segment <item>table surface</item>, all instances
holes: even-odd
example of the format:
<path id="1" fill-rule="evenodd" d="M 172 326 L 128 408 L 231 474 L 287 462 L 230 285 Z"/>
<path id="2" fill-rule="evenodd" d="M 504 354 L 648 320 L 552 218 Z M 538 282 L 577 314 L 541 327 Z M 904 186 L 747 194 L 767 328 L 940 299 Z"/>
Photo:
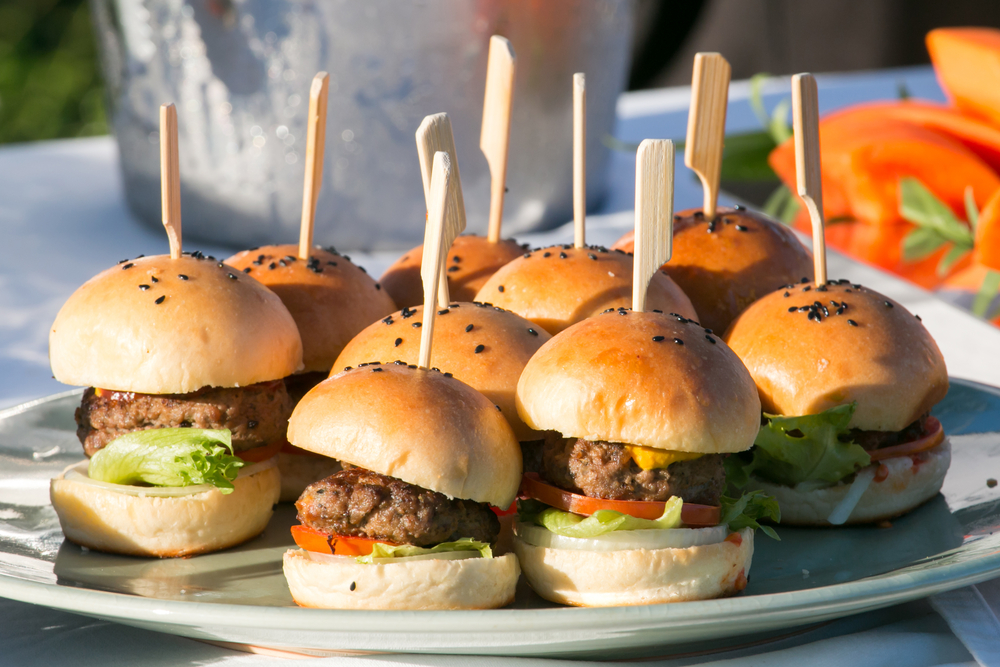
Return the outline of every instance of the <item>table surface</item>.
<path id="1" fill-rule="evenodd" d="M 47 354 L 48 329 L 61 304 L 83 281 L 122 258 L 167 251 L 165 233 L 139 224 L 126 209 L 115 144 L 110 137 L 0 147 L 0 239 L 7 254 L 0 272 L 0 409 L 67 389 L 51 377 Z M 801 664 L 804 656 L 822 655 L 833 664 L 848 656 L 859 665 L 912 660 L 908 663 L 932 665 L 972 661 L 1000 665 L 997 633 L 978 636 L 984 619 L 996 622 L 994 601 L 1000 600 L 1000 583 L 992 582 L 933 599 L 845 619 L 781 643 L 712 657 L 693 656 L 661 664 L 690 664 L 726 658 L 734 664 L 758 664 L 753 656 L 766 651 L 769 664 Z M 239 654 L 224 649 L 0 599 L 0 664 L 38 665 L 81 660 L 94 665 L 226 664 L 267 665 L 279 659 Z M 879 290 L 921 316 L 941 348 L 952 376 L 1000 385 L 1000 331 L 981 320 L 896 277 L 831 252 L 829 259 L 830 277 L 846 277 Z M 683 138 L 690 90 L 679 88 L 626 94 L 619 101 L 615 137 L 631 144 L 645 138 Z M 928 67 L 819 78 L 822 111 L 865 100 L 894 97 L 901 81 L 916 98 L 944 99 Z M 615 151 L 609 169 L 610 193 L 600 211 L 588 218 L 588 242 L 609 245 L 631 226 L 634 195 L 634 154 Z M 748 102 L 749 84 L 736 81 L 731 90 L 727 125 L 731 133 L 759 128 Z M 701 205 L 701 188 L 678 154 L 675 209 Z M 396 658 L 337 658 L 318 661 L 345 665 L 356 660 L 448 664 L 468 659 L 407 656 Z M 352 258 L 377 276 L 395 259 L 394 254 L 350 251 Z M 519 238 L 534 245 L 572 241 L 572 229 L 564 227 Z M 789 95 L 788 79 L 775 79 L 765 86 L 765 101 L 769 107 Z M 225 257 L 237 249 L 198 245 L 207 254 Z M 973 624 L 957 625 L 963 613 L 973 616 Z M 524 664 L 555 661 L 523 660 Z"/>

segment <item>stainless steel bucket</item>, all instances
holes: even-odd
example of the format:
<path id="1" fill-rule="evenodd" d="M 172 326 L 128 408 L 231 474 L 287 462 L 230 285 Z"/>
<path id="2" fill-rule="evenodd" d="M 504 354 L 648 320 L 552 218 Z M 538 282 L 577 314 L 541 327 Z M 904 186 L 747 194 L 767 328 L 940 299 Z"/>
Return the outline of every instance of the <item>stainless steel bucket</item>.
<path id="1" fill-rule="evenodd" d="M 588 202 L 593 206 L 602 196 L 608 153 L 601 139 L 612 127 L 616 99 L 626 82 L 634 5 L 624 0 L 92 0 L 129 204 L 142 221 L 159 226 L 158 106 L 171 100 L 178 106 L 184 235 L 242 247 L 297 239 L 302 195 L 305 124 L 309 85 L 314 72 L 325 70 L 331 74 L 325 168 L 316 221 L 316 241 L 349 249 L 405 248 L 421 242 L 425 208 L 413 134 L 424 115 L 444 111 L 452 116 L 470 231 L 485 231 L 489 202 L 487 163 L 478 147 L 489 36 L 498 33 L 509 38 L 518 56 L 504 223 L 505 236 L 556 224 L 571 217 L 571 75 L 578 70 L 588 74 Z"/>

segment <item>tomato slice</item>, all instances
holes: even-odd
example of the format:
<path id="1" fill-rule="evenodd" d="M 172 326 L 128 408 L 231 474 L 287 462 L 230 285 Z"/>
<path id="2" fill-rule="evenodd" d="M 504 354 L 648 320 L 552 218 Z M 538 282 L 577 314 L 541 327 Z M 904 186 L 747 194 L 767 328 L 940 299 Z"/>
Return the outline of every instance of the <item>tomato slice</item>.
<path id="1" fill-rule="evenodd" d="M 928 434 L 917 440 L 897 445 L 874 450 L 868 452 L 873 463 L 891 458 L 913 454 L 932 449 L 943 442 L 945 434 L 941 423 L 935 417 L 928 417 L 927 422 Z"/>
<path id="2" fill-rule="evenodd" d="M 490 508 L 494 513 L 497 517 L 503 517 L 510 516 L 516 513 L 517 509 L 515 499 L 507 509 L 503 509 L 495 506 L 489 505 Z"/>
<path id="3" fill-rule="evenodd" d="M 245 461 L 251 463 L 257 463 L 269 459 L 277 454 L 282 448 L 284 441 L 280 441 L 268 445 L 260 446 L 245 450 L 235 452 L 236 455 Z"/>
<path id="4" fill-rule="evenodd" d="M 663 514 L 666 503 L 657 501 L 637 501 L 600 499 L 573 493 L 551 485 L 541 480 L 537 473 L 524 473 L 520 491 L 521 495 L 537 500 L 553 507 L 577 514 L 588 516 L 600 510 L 612 510 L 638 518 L 652 520 L 660 518 Z M 721 507 L 684 503 L 682 510 L 682 523 L 689 527 L 709 527 L 718 525 L 721 517 Z"/>
<path id="5" fill-rule="evenodd" d="M 387 541 L 360 537 L 327 534 L 307 526 L 297 525 L 291 527 L 291 535 L 298 546 L 306 550 L 325 554 L 351 556 L 363 556 L 371 554 L 376 543 L 393 544 Z"/>

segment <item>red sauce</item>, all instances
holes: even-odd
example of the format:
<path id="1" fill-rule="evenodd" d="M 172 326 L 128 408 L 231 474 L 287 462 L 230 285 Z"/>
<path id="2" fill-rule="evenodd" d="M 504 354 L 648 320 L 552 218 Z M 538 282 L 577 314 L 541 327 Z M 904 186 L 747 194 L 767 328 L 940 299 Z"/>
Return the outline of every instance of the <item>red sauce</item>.
<path id="1" fill-rule="evenodd" d="M 741 536 L 738 532 L 731 532 L 724 540 L 737 546 L 741 546 L 743 540 Z"/>
<path id="2" fill-rule="evenodd" d="M 735 591 L 741 591 L 745 589 L 748 583 L 748 580 L 745 574 L 745 567 L 739 573 L 736 578 L 735 585 Z"/>
<path id="3" fill-rule="evenodd" d="M 874 482 L 882 482 L 887 478 L 889 474 L 889 470 L 886 464 L 880 464 L 878 468 L 874 477 Z"/>

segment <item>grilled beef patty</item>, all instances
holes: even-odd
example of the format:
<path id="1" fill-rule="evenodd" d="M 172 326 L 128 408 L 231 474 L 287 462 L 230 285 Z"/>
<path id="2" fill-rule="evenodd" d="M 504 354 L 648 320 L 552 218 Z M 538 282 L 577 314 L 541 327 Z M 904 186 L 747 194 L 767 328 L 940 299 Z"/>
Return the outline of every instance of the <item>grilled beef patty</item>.
<path id="1" fill-rule="evenodd" d="M 85 391 L 81 405 L 76 411 L 77 434 L 89 457 L 117 437 L 133 431 L 157 428 L 187 427 L 231 430 L 234 449 L 239 452 L 281 441 L 286 437 L 287 425 L 293 406 L 282 379 L 239 388 L 204 388 L 192 393 L 173 395 L 156 395 L 102 390 L 100 397 L 92 387 Z"/>
<path id="2" fill-rule="evenodd" d="M 302 524 L 323 532 L 349 536 L 356 536 L 424 547 L 465 538 L 491 543 L 496 541 L 500 527 L 499 520 L 487 504 L 461 499 L 450 499 L 442 494 L 361 468 L 351 467 L 308 486 L 297 502 L 298 518 Z"/>
<path id="3" fill-rule="evenodd" d="M 642 470 L 631 458 L 622 444 L 578 439 L 554 439 L 547 439 L 543 451 L 542 475 L 548 482 L 570 491 L 597 498 L 621 500 L 665 501 L 672 496 L 679 496 L 687 503 L 718 505 L 720 496 L 725 486 L 724 455 L 716 454 L 704 455 L 693 460 L 676 462 L 665 469 Z"/>
<path id="4" fill-rule="evenodd" d="M 900 431 L 893 432 L 871 431 L 865 431 L 853 428 L 850 432 L 850 441 L 862 446 L 867 452 L 882 448 L 914 441 L 919 439 L 927 433 L 927 425 L 925 425 L 930 413 L 922 415 L 919 419 Z"/>

